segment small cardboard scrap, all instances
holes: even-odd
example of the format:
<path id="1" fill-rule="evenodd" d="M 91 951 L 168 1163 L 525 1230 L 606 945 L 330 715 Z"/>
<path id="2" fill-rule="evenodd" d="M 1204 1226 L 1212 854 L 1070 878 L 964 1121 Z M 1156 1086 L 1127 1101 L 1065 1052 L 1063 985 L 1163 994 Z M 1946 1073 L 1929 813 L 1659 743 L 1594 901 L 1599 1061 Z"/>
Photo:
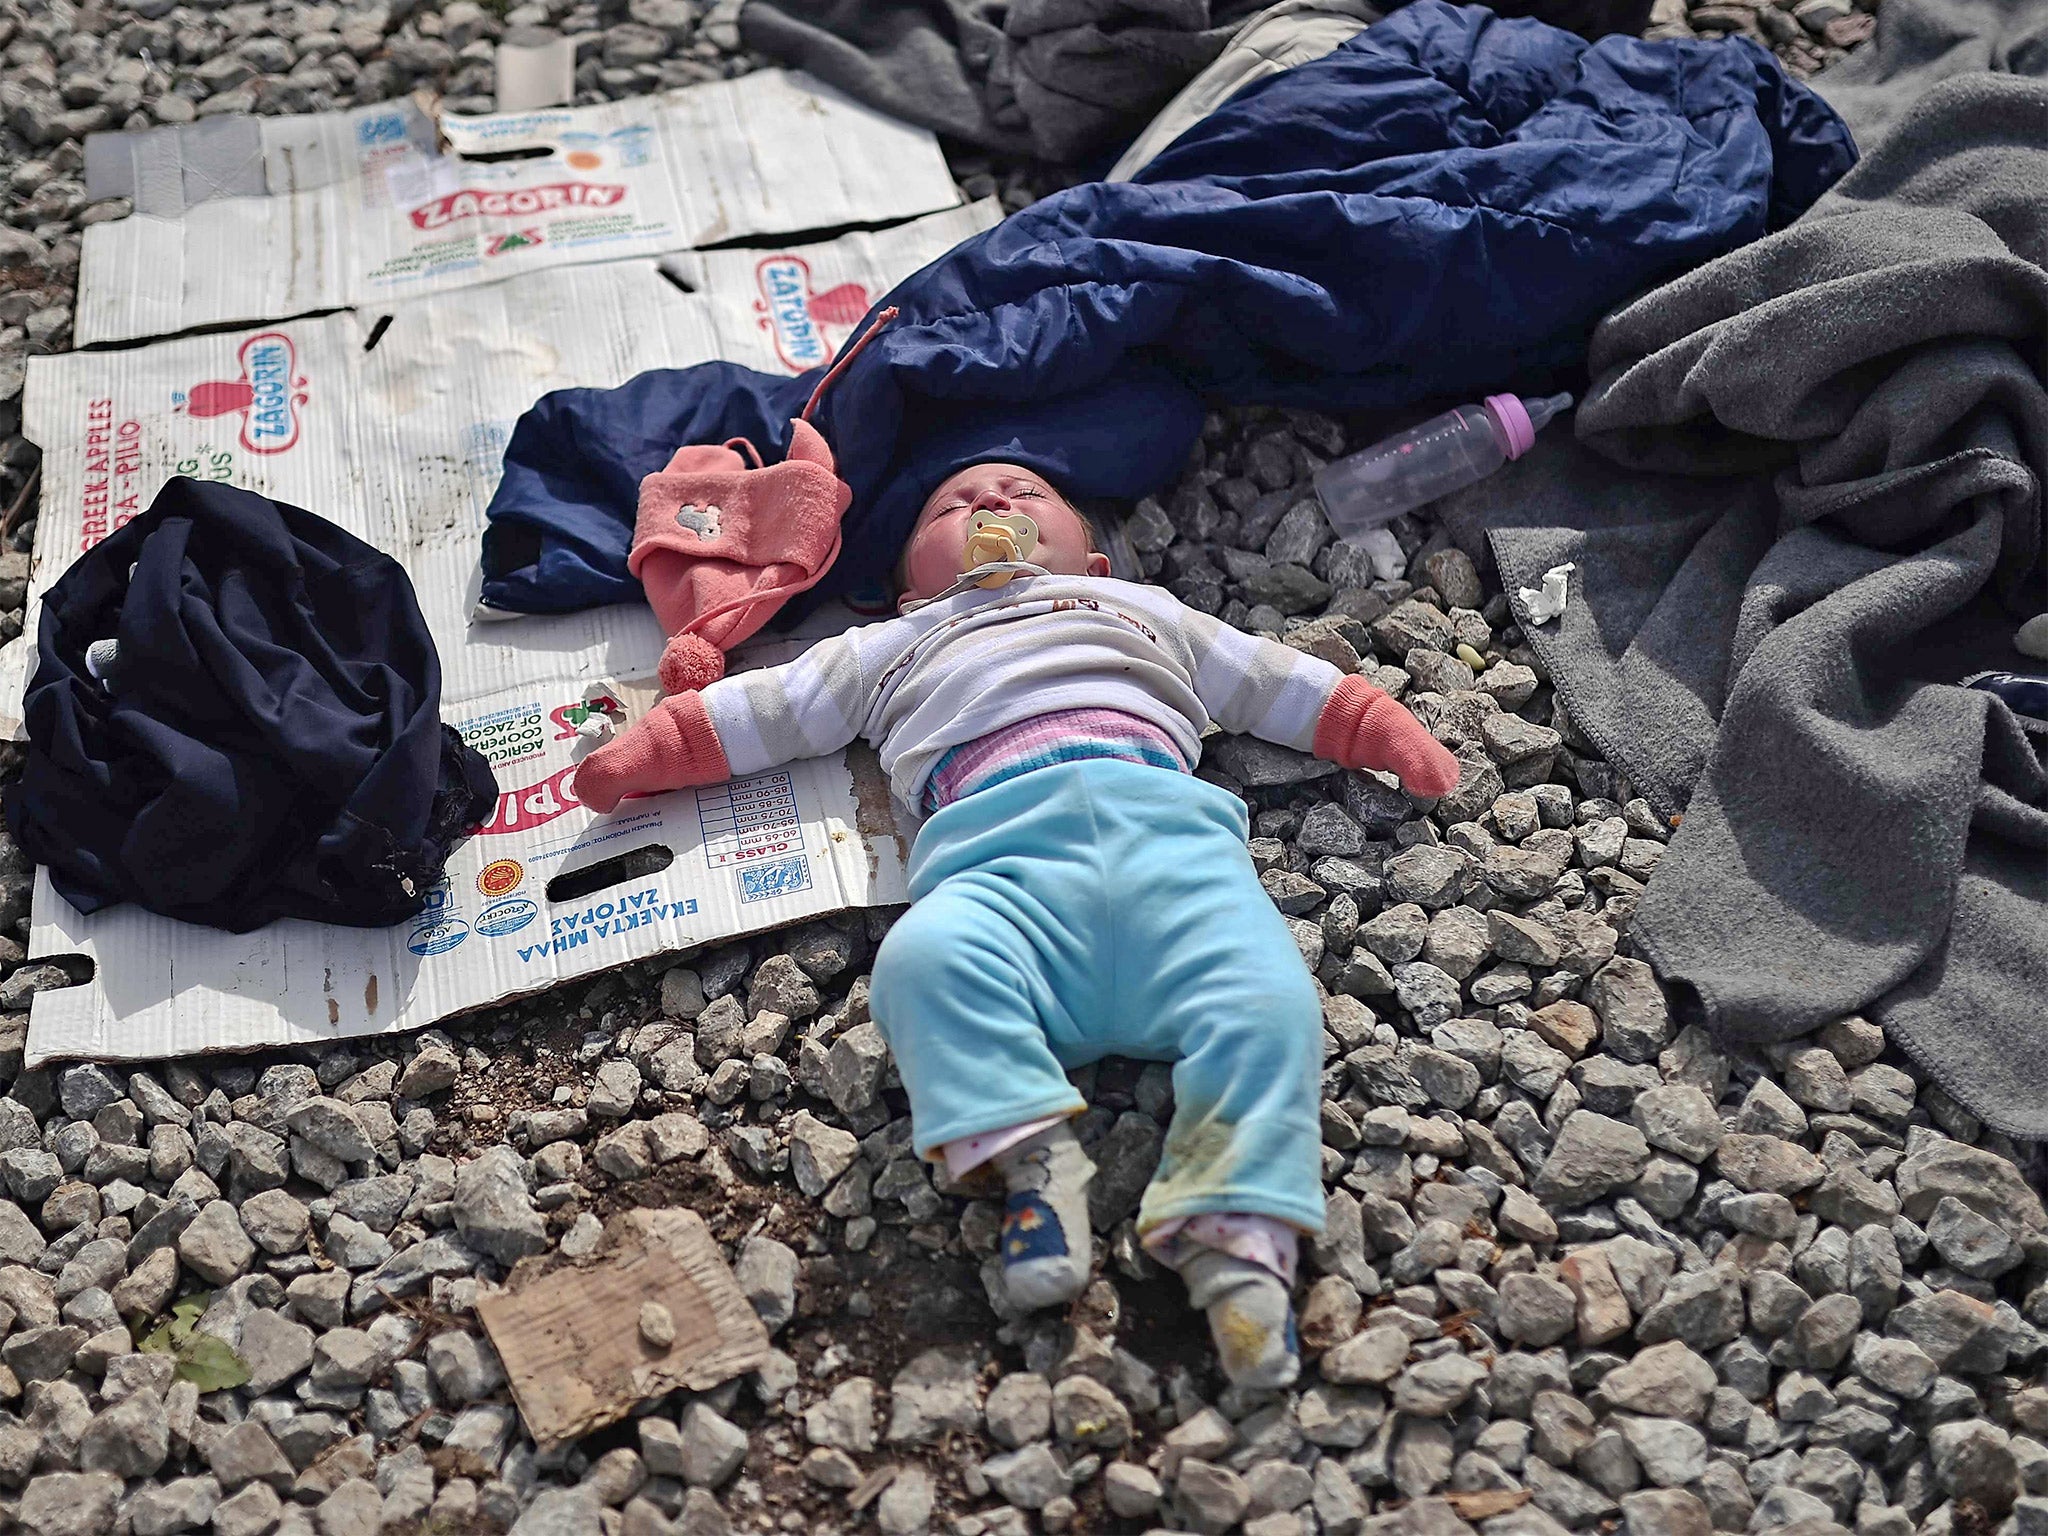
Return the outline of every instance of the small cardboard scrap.
<path id="1" fill-rule="evenodd" d="M 881 225 L 955 206 L 961 200 L 932 135 L 862 106 L 804 75 L 773 70 L 599 106 L 433 119 L 409 100 L 326 114 L 234 119 L 92 137 L 86 157 L 94 196 L 132 196 L 136 214 L 89 227 L 83 241 L 75 329 L 78 346 L 407 299 L 569 264 L 658 255 L 755 236 Z"/>
<path id="2" fill-rule="evenodd" d="M 95 981 L 35 998 L 27 1059 L 141 1060 L 396 1032 L 643 958 L 858 906 L 906 900 L 901 860 L 908 847 L 872 754 L 813 759 L 726 786 L 633 800 L 601 818 L 574 801 L 573 770 L 602 737 L 652 704 L 663 635 L 645 603 L 474 625 L 479 540 L 513 421 L 544 392 L 565 386 L 613 386 L 642 371 L 724 358 L 766 370 L 799 369 L 810 345 L 830 351 L 845 339 L 841 320 L 814 313 L 812 281 L 876 295 L 1000 216 L 991 202 L 829 244 L 698 257 L 685 293 L 648 259 L 573 266 L 393 306 L 120 349 L 30 360 L 24 430 L 43 450 L 43 491 L 25 633 L 0 653 L 0 732 L 16 735 L 43 595 L 75 557 L 144 509 L 171 475 L 226 481 L 322 514 L 405 564 L 442 659 L 444 718 L 491 761 L 502 796 L 479 834 L 457 849 L 426 910 L 411 925 L 367 930 L 285 921 L 239 936 L 171 921 L 125 905 L 84 917 L 37 875 L 29 953 L 91 957 Z M 792 635 L 766 635 L 732 664 L 780 662 L 851 617 L 827 608 Z M 762 270 L 810 276 L 766 298 Z"/>
<path id="3" fill-rule="evenodd" d="M 560 1267 L 523 1283 L 517 1270 L 506 1289 L 479 1300 L 476 1310 L 505 1367 L 513 1397 L 529 1432 L 544 1447 L 578 1438 L 624 1417 L 635 1404 L 677 1390 L 703 1391 L 766 1363 L 770 1338 L 699 1215 L 685 1208 L 629 1211 L 611 1220 L 596 1256 L 578 1265 Z M 650 1301 L 665 1307 L 674 1325 L 674 1341 L 664 1349 L 647 1342 L 638 1323 L 642 1309 Z"/>

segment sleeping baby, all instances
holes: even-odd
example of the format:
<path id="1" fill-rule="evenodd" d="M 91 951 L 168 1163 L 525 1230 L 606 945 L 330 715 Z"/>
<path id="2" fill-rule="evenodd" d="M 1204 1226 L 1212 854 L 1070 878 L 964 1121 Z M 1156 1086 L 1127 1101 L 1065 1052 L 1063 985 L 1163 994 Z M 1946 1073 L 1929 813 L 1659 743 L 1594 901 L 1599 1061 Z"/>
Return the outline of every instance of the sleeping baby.
<path id="1" fill-rule="evenodd" d="M 1353 768 L 1391 771 L 1414 796 L 1439 797 L 1457 785 L 1459 764 L 1408 711 L 1361 677 L 1188 608 L 1159 588 L 1114 580 L 1086 522 L 1050 483 L 1017 464 L 982 463 L 953 474 L 926 502 L 898 568 L 899 615 L 817 643 L 797 660 L 675 694 L 581 765 L 574 788 L 585 805 L 606 813 L 628 795 L 710 784 L 843 748 L 858 736 L 875 745 L 899 801 L 922 819 L 908 864 L 912 904 L 887 935 L 874 962 L 871 1003 L 909 1094 L 916 1150 L 957 1177 L 991 1164 L 1007 1192 L 999 1249 L 1006 1297 L 1018 1310 L 1063 1305 L 1087 1286 L 1093 1256 L 1086 1193 L 1094 1169 L 1071 1125 L 1085 1106 L 1067 1073 L 1109 1055 L 1173 1063 L 1174 1117 L 1136 1222 L 1147 1251 L 1183 1276 L 1192 1304 L 1205 1310 L 1226 1375 L 1244 1387 L 1284 1387 L 1300 1370 L 1290 1302 L 1300 1235 L 1321 1229 L 1320 1000 L 1294 940 L 1252 868 L 1245 803 L 1193 774 L 1206 728 L 1249 733 Z"/>

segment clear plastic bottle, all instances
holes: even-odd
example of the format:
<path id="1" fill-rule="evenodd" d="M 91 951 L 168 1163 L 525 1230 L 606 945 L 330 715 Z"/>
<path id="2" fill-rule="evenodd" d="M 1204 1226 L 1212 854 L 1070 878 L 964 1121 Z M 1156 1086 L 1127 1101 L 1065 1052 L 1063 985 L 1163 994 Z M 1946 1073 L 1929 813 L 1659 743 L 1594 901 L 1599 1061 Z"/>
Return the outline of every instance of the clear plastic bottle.
<path id="1" fill-rule="evenodd" d="M 1573 403 L 1569 393 L 1525 402 L 1515 395 L 1492 395 L 1481 404 L 1463 406 L 1325 466 L 1314 475 L 1316 493 L 1335 533 L 1344 540 L 1356 540 L 1401 514 L 1482 479 L 1533 446 L 1536 432 Z"/>

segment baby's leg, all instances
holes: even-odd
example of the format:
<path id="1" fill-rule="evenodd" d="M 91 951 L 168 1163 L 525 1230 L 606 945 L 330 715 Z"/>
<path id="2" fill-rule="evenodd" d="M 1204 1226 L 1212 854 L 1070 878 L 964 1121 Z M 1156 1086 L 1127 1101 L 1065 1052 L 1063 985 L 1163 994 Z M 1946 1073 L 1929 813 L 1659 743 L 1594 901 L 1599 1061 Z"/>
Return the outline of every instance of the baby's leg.
<path id="1" fill-rule="evenodd" d="M 1151 939 L 1157 953 L 1148 1003 L 1181 1051 L 1174 1072 L 1176 1107 L 1158 1171 L 1142 1202 L 1137 1224 L 1150 1249 L 1182 1272 L 1193 1302 L 1207 1312 L 1226 1373 L 1242 1386 L 1283 1387 L 1298 1375 L 1299 1362 L 1288 1295 L 1293 1278 L 1294 1233 L 1320 1231 L 1323 1213 L 1319 1110 L 1322 1031 L 1320 1000 L 1287 927 L 1262 892 L 1240 844 L 1218 849 L 1200 895 L 1186 892 L 1177 923 L 1159 925 Z"/>
<path id="2" fill-rule="evenodd" d="M 1068 1301 L 1086 1285 L 1092 1256 L 1085 1189 L 1094 1171 L 1067 1119 L 1085 1106 L 1049 1046 L 1044 1020 L 1060 1007 L 1048 983 L 1046 959 L 1006 910 L 999 885 L 970 875 L 945 881 L 915 903 L 890 931 L 877 956 L 872 983 L 872 1015 L 889 1041 L 912 1106 L 915 1146 L 923 1156 L 944 1155 L 956 1176 L 988 1160 L 996 1165 L 1008 1191 L 1002 1235 L 1005 1289 L 1012 1303 L 1024 1311 Z M 1002 1133 L 1036 1123 L 1037 1128 L 1020 1139 Z"/>

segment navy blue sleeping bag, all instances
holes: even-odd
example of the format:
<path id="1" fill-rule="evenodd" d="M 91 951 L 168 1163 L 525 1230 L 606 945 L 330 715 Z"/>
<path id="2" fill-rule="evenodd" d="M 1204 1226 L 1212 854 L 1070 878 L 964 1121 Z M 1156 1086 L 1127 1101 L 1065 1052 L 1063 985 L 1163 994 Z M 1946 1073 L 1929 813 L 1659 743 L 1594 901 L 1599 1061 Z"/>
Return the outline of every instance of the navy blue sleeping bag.
<path id="1" fill-rule="evenodd" d="M 951 471 L 981 458 L 1022 462 L 1077 496 L 1138 497 L 1170 481 L 1197 437 L 1205 401 L 1357 409 L 1524 387 L 1579 367 L 1595 321 L 1633 294 L 1789 223 L 1855 162 L 1851 134 L 1828 107 L 1750 42 L 1586 40 L 1536 21 L 1505 21 L 1480 8 L 1417 0 L 1324 58 L 1252 85 L 1174 143 L 1132 183 L 1087 183 L 1034 204 L 913 275 L 881 302 L 901 312 L 828 388 L 815 418 L 853 492 L 839 562 L 787 615 L 885 580 L 925 494 Z M 640 481 L 681 445 L 744 435 L 775 457 L 818 377 L 776 378 L 725 363 L 647 373 L 616 389 L 548 394 L 516 424 L 484 543 L 484 601 L 505 610 L 555 613 L 641 597 L 626 567 Z"/>
<path id="2" fill-rule="evenodd" d="M 24 701 L 29 748 L 21 780 L 7 800 L 7 822 L 21 848 L 49 869 L 55 889 L 83 913 L 128 900 L 165 915 L 239 933 L 286 916 L 364 927 L 397 923 L 421 909 L 452 845 L 495 807 L 497 788 L 489 764 L 440 721 L 440 660 L 405 571 L 396 561 L 314 514 L 238 488 L 177 477 L 166 483 L 146 512 L 82 555 L 51 588 L 42 607 L 36 668 Z"/>

